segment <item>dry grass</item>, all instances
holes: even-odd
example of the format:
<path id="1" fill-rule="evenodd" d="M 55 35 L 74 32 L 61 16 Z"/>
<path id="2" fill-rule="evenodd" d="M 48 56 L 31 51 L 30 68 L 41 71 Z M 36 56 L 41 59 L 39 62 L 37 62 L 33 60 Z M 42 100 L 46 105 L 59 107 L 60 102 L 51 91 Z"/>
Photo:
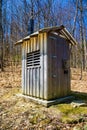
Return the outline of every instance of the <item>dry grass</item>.
<path id="1" fill-rule="evenodd" d="M 73 69 L 75 68 L 71 69 L 71 87 L 72 91 L 76 91 L 80 92 L 87 93 L 87 72 L 85 71 L 83 71 L 83 76 L 82 80 L 80 80 L 81 74 L 80 70 L 81 71 L 80 69 Z"/>
<path id="2" fill-rule="evenodd" d="M 87 129 L 87 107 L 85 106 L 86 107 L 73 108 L 70 103 L 62 104 L 55 105 L 48 108 L 41 106 L 29 101 L 29 100 L 22 98 L 16 96 L 17 93 L 21 93 L 21 72 L 20 66 L 12 70 L 16 70 L 11 72 L 7 70 L 10 68 L 6 68 L 6 70 L 9 72 L 0 72 L 0 130 L 55 130 L 73 130 L 77 128 L 80 129 Z M 80 74 L 80 70 L 72 69 L 72 90 L 75 91 L 87 93 L 87 86 L 86 84 L 87 74 L 85 71 L 83 74 L 83 79 L 81 80 L 79 80 Z"/>

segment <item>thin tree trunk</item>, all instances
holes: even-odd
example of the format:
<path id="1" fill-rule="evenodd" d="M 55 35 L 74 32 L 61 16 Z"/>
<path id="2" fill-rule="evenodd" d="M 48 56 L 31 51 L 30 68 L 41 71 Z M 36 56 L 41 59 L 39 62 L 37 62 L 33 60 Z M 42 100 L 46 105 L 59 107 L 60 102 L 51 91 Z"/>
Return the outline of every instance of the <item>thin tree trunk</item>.
<path id="1" fill-rule="evenodd" d="M 0 53 L 1 65 L 1 71 L 3 71 L 3 34 L 2 21 L 2 0 L 0 0 Z"/>
<path id="2" fill-rule="evenodd" d="M 80 14 L 79 18 L 80 30 L 80 35 L 81 49 L 82 54 L 81 59 L 81 78 L 79 79 L 82 79 L 82 72 L 85 68 L 85 64 L 84 53 L 84 49 L 83 36 L 83 11 L 82 0 L 79 0 L 79 6 Z"/>
<path id="3" fill-rule="evenodd" d="M 76 23 L 78 12 L 78 1 L 80 0 L 77 0 L 76 3 L 76 7 L 74 19 L 74 22 L 72 30 L 72 35 L 74 36 L 75 31 L 76 27 Z"/>
<path id="4" fill-rule="evenodd" d="M 78 12 L 78 4 L 79 0 L 76 0 L 76 8 L 75 13 L 73 26 L 72 31 L 73 38 L 75 33 L 76 27 L 76 23 Z M 76 69 L 77 65 L 77 48 L 73 47 L 73 48 L 72 52 L 73 50 L 72 55 L 72 59 L 73 67 L 75 67 Z"/>

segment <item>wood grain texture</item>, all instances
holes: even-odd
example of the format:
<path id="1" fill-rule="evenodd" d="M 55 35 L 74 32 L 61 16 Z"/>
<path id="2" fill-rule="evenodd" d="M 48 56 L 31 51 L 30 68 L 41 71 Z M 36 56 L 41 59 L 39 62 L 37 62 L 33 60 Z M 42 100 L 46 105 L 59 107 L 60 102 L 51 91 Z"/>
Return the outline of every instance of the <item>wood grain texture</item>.
<path id="1" fill-rule="evenodd" d="M 63 97 L 69 94 L 70 92 L 70 66 L 68 68 L 67 71 L 67 73 L 63 73 L 66 72 L 65 70 L 64 72 L 63 62 L 65 61 L 70 65 L 70 55 L 69 45 L 65 39 L 60 37 L 57 35 L 50 33 L 45 32 L 41 32 L 36 36 L 26 40 L 23 44 L 22 47 L 22 87 L 23 93 L 32 97 L 34 97 L 42 99 L 49 100 L 58 98 Z M 27 53 L 33 52 L 39 50 L 40 50 L 40 65 L 38 66 L 31 66 L 27 67 L 26 63 L 27 57 Z M 37 59 L 36 62 L 38 62 Z M 28 59 L 29 61 L 29 58 Z"/>

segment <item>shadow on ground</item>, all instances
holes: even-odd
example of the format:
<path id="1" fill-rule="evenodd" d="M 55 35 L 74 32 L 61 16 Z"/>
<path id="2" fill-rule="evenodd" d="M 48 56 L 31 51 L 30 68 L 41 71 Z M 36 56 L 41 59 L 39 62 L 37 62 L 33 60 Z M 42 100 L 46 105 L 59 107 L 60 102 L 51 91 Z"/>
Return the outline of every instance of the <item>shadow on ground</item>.
<path id="1" fill-rule="evenodd" d="M 80 92 L 76 91 L 71 91 L 71 95 L 75 97 L 75 99 L 79 100 L 83 100 L 87 101 L 87 93 Z"/>

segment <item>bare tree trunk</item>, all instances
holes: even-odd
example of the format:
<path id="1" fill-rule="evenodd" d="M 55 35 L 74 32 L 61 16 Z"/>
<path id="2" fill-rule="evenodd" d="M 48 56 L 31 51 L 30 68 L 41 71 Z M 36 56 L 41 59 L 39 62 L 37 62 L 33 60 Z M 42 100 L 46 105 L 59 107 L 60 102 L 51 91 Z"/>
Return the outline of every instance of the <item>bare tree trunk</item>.
<path id="1" fill-rule="evenodd" d="M 79 0 L 76 0 L 75 6 L 76 6 L 74 18 L 73 22 L 74 21 L 72 29 L 72 32 L 73 38 L 75 33 L 76 28 L 76 24 L 78 12 L 78 4 Z M 77 65 L 77 47 L 71 47 L 73 48 L 72 51 L 72 63 L 73 67 L 75 67 L 76 69 Z"/>
<path id="2" fill-rule="evenodd" d="M 87 61 L 87 58 L 86 53 L 87 55 L 86 50 L 87 52 L 86 44 L 86 40 L 85 37 L 83 43 L 84 41 L 84 56 L 85 66 L 84 70 L 86 70 L 87 64 L 86 65 Z"/>
<path id="3" fill-rule="evenodd" d="M 81 58 L 81 78 L 79 79 L 82 79 L 82 72 L 85 68 L 85 63 L 84 52 L 84 48 L 83 35 L 83 9 L 82 0 L 79 0 L 79 8 L 80 14 L 79 18 L 80 30 L 80 35 L 81 49 L 81 53 L 82 51 Z"/>
<path id="4" fill-rule="evenodd" d="M 3 71 L 3 34 L 2 21 L 2 0 L 0 0 L 0 54 L 1 66 L 1 71 Z"/>
<path id="5" fill-rule="evenodd" d="M 38 29 L 40 29 L 40 0 L 37 0 L 38 13 Z"/>
<path id="6" fill-rule="evenodd" d="M 86 57 L 87 52 L 85 51 L 87 51 L 86 44 L 86 34 L 85 29 L 84 27 L 83 32 L 84 36 L 83 37 L 84 41 L 83 39 L 84 49 L 84 57 L 85 65 L 85 69 L 86 71 L 87 63 L 86 65 L 87 61 L 87 55 Z"/>
<path id="7" fill-rule="evenodd" d="M 31 13 L 30 11 L 31 15 L 30 20 L 28 27 L 29 25 L 28 30 L 28 34 L 32 34 L 34 31 L 34 7 L 33 0 L 31 0 Z"/>
<path id="8" fill-rule="evenodd" d="M 80 0 L 76 0 L 76 7 L 74 19 L 74 22 L 72 30 L 73 37 L 75 32 L 76 27 L 76 23 L 78 12 L 78 1 Z"/>

